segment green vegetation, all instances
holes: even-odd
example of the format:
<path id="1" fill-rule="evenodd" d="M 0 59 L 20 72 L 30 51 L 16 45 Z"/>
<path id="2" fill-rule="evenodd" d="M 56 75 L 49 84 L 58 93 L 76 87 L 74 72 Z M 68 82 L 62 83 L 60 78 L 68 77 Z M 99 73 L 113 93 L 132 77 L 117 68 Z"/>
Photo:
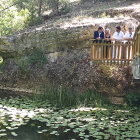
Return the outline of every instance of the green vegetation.
<path id="1" fill-rule="evenodd" d="M 22 140 L 24 134 L 24 139 L 37 140 L 37 139 L 42 140 L 46 139 L 59 140 L 63 140 L 74 139 L 78 140 L 93 139 L 105 139 L 109 140 L 139 139 L 140 137 L 140 114 L 138 108 L 122 107 L 118 106 L 114 106 L 105 101 L 98 93 L 89 91 L 82 95 L 79 94 L 75 95 L 71 95 L 75 91 L 68 92 L 70 91 L 61 86 L 57 87 L 57 86 L 50 87 L 50 91 L 45 91 L 44 95 L 38 95 L 36 94 L 31 97 L 22 96 L 18 97 L 10 97 L 2 99 L 0 97 L 0 107 L 1 125 L 0 123 L 1 129 L 0 134 L 1 140 L 8 139 L 13 139 L 17 138 Z M 74 103 L 79 100 L 80 102 L 77 104 Z M 106 103 L 107 107 L 102 103 Z M 89 107 L 87 106 L 91 103 Z M 77 107 L 74 105 L 78 105 Z"/>
<path id="2" fill-rule="evenodd" d="M 0 55 L 0 66 L 1 66 L 3 62 L 3 59 Z"/>
<path id="3" fill-rule="evenodd" d="M 28 9 L 21 9 L 20 12 L 16 6 L 12 6 L 10 5 L 13 5 L 13 2 L 10 0 L 1 0 L 0 3 L 0 8 L 2 12 L 0 14 L 0 36 L 4 36 L 11 35 L 16 32 L 24 29 L 26 25 L 26 23 L 30 17 L 30 13 Z M 6 8 L 8 7 L 10 6 L 10 7 L 11 8 Z M 4 11 L 2 10 L 5 9 Z"/>
<path id="4" fill-rule="evenodd" d="M 81 18 L 85 17 L 89 17 L 89 13 L 92 18 L 92 12 L 102 10 L 108 9 L 116 7 L 123 7 L 130 5 L 130 2 L 126 0 L 125 1 L 121 1 L 117 0 L 116 1 L 110 0 L 89 0 L 87 1 L 83 0 L 72 2 L 69 0 L 35 0 L 37 1 L 29 0 L 1 0 L 0 3 L 0 36 L 8 36 L 13 34 L 21 30 L 27 29 L 28 27 L 38 25 L 44 23 L 44 19 L 45 19 L 45 21 L 48 17 L 52 18 L 55 16 L 59 16 L 71 12 L 76 14 L 72 14 L 71 20 L 77 17 Z M 67 19 L 62 17 L 59 21 L 57 17 L 57 20 L 54 20 L 54 26 L 55 26 L 61 23 Z M 103 18 L 107 16 L 104 12 L 101 16 L 100 14 L 99 17 Z M 78 9 L 78 5 L 83 8 Z M 91 6 L 88 5 L 91 3 Z M 44 18 L 41 16 L 45 15 L 44 16 Z M 48 13 L 47 15 L 44 13 Z M 68 19 L 69 23 L 70 19 Z"/>
<path id="5" fill-rule="evenodd" d="M 60 15 L 62 13 L 66 13 L 71 11 L 72 9 L 69 0 L 38 0 L 34 1 L 30 0 L 1 0 L 0 3 L 0 36 L 8 36 L 13 34 L 30 26 L 38 25 L 43 23 L 43 19 L 41 16 L 44 10 L 45 11 L 52 10 L 52 12 L 56 12 L 56 15 Z"/>
<path id="6" fill-rule="evenodd" d="M 34 51 L 32 52 L 31 52 L 28 59 L 28 63 L 32 65 L 36 64 L 34 63 L 39 63 L 41 67 L 46 63 L 47 63 L 47 58 L 43 52 Z"/>
<path id="7" fill-rule="evenodd" d="M 19 59 L 17 63 L 18 67 L 18 75 L 19 77 L 24 79 L 28 78 L 29 75 L 31 71 L 29 68 L 26 67 L 28 67 L 27 60 L 23 59 L 20 59 L 20 61 Z"/>
<path id="8" fill-rule="evenodd" d="M 55 26 L 63 22 L 63 19 L 61 17 L 60 19 L 56 21 L 53 23 L 54 25 Z"/>
<path id="9" fill-rule="evenodd" d="M 140 105 L 140 94 L 136 93 L 130 93 L 126 95 L 125 98 L 126 103 L 130 106 L 135 107 L 139 107 Z"/>
<path id="10" fill-rule="evenodd" d="M 101 107 L 106 104 L 111 104 L 108 100 L 108 99 L 104 97 L 104 98 L 98 93 L 94 91 L 90 90 L 91 91 L 86 91 L 85 93 L 81 94 L 76 92 L 72 86 L 71 88 L 64 85 L 60 85 L 52 84 L 53 85 L 48 85 L 43 87 L 45 90 L 43 94 L 35 94 L 33 95 L 33 99 L 39 99 L 46 100 L 46 99 L 50 101 L 53 105 L 55 105 L 59 107 L 67 107 L 88 106 L 92 106 Z"/>
<path id="11" fill-rule="evenodd" d="M 25 79 L 28 78 L 31 72 L 30 66 L 35 64 L 38 63 L 39 63 L 40 67 L 42 67 L 46 62 L 47 64 L 47 59 L 44 53 L 40 52 L 39 52 L 35 50 L 36 51 L 31 52 L 28 57 L 29 58 L 26 58 L 22 57 L 24 58 L 17 57 L 21 59 L 13 58 L 15 59 L 14 60 L 18 59 L 17 60 L 17 62 L 16 62 L 18 66 L 18 76 Z"/>

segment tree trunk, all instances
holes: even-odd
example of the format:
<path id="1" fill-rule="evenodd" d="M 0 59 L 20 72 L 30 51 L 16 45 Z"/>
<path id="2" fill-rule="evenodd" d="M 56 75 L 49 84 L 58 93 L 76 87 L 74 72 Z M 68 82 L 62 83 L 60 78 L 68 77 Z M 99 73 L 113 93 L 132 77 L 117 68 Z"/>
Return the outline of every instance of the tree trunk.
<path id="1" fill-rule="evenodd" d="M 23 7 L 22 0 L 20 0 L 20 7 L 22 10 Z"/>
<path id="2" fill-rule="evenodd" d="M 41 14 L 42 4 L 42 0 L 39 0 L 39 5 L 38 16 L 42 15 Z"/>

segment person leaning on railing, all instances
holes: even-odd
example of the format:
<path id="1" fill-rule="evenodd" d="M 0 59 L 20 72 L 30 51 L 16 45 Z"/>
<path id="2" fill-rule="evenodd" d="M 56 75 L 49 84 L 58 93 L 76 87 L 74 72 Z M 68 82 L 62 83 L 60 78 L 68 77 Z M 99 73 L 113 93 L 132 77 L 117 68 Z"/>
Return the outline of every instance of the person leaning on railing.
<path id="1" fill-rule="evenodd" d="M 133 30 L 132 32 L 132 27 L 129 27 L 127 32 L 125 33 L 124 40 L 126 41 L 123 41 L 127 44 L 132 41 L 134 34 Z M 130 57 L 132 56 L 132 48 L 131 46 Z M 128 52 L 128 51 L 127 50 L 127 52 Z"/>
<path id="2" fill-rule="evenodd" d="M 127 31 L 124 37 L 124 40 L 131 41 L 133 39 L 134 33 L 133 31 L 132 33 L 132 27 L 129 27 L 128 32 Z"/>
<path id="3" fill-rule="evenodd" d="M 124 39 L 124 33 L 121 31 L 121 27 L 119 26 L 116 27 L 116 30 L 113 36 L 114 43 L 117 43 L 117 42 L 123 42 Z M 116 48 L 113 46 L 113 56 L 112 57 L 114 58 L 115 57 L 116 58 L 118 53 L 118 47 L 116 51 L 116 54 L 114 54 L 114 49 Z M 123 53 L 123 58 L 124 58 L 124 53 Z M 114 56 L 114 55 L 116 55 L 116 56 Z M 124 49 L 123 49 L 124 50 Z M 124 51 L 123 52 L 124 52 Z"/>
<path id="4" fill-rule="evenodd" d="M 97 44 L 98 40 L 100 43 L 103 38 L 104 40 L 104 36 L 103 27 L 99 27 L 97 31 L 94 32 L 94 37 L 95 41 L 94 39 L 93 43 L 96 42 Z"/>
<path id="5" fill-rule="evenodd" d="M 109 29 L 105 29 L 104 42 L 108 44 L 111 44 L 112 38 L 111 33 L 110 35 L 110 30 Z M 108 50 L 111 46 L 110 47 L 106 46 L 106 57 L 107 59 L 107 54 Z"/>
<path id="6" fill-rule="evenodd" d="M 96 43 L 100 42 L 101 43 L 104 38 L 104 34 L 103 27 L 99 27 L 97 31 L 94 32 L 94 39 L 96 39 L 92 42 L 95 43 L 96 41 Z M 99 46 L 99 57 L 101 58 L 102 57 L 101 46 Z"/>

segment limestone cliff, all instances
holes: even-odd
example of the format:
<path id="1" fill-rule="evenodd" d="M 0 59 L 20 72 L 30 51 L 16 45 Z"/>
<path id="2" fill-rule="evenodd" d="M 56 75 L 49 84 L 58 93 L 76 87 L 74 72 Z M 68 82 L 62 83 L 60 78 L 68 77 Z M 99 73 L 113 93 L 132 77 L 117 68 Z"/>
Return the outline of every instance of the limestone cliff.
<path id="1" fill-rule="evenodd" d="M 93 34 L 95 30 L 97 30 L 98 26 L 102 25 L 101 26 L 110 28 L 112 34 L 114 33 L 116 25 L 120 25 L 122 27 L 122 31 L 126 31 L 130 25 L 131 26 L 135 28 L 136 28 L 139 23 L 136 19 L 127 17 L 128 18 L 108 18 L 94 19 L 88 20 L 84 19 L 78 22 L 77 20 L 70 22 L 66 23 L 68 22 L 62 24 L 58 26 L 54 26 L 45 24 L 38 27 L 33 27 L 20 32 L 8 37 L 1 37 L 0 40 L 0 55 L 4 58 L 8 58 L 27 54 L 33 50 L 35 48 L 44 52 L 45 53 L 56 52 L 63 51 L 67 49 L 75 48 L 73 49 L 90 47 L 90 39 L 93 38 Z"/>

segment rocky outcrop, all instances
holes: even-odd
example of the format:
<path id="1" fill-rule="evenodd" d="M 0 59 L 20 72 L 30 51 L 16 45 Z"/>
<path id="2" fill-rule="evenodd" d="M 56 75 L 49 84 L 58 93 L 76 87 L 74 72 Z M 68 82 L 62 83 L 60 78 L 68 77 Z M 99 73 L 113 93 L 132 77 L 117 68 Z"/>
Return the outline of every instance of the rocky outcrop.
<path id="1" fill-rule="evenodd" d="M 139 10 L 135 10 L 131 15 L 132 15 L 132 17 L 136 19 L 140 22 L 140 8 Z"/>
<path id="2" fill-rule="evenodd" d="M 138 23 L 138 21 L 134 19 L 126 18 L 115 19 L 111 18 L 103 18 L 105 19 L 100 19 L 84 20 L 84 19 L 79 22 L 77 20 L 69 22 L 65 22 L 62 24 L 57 24 L 56 22 L 54 27 L 52 24 L 55 24 L 53 23 L 45 24 L 38 27 L 33 27 L 20 32 L 8 37 L 2 38 L 0 38 L 0 55 L 1 55 L 5 58 L 13 57 L 21 55 L 27 54 L 33 50 L 35 48 L 44 52 L 45 53 L 56 52 L 63 51 L 66 49 L 76 48 L 74 49 L 81 48 L 90 47 L 90 39 L 93 38 L 93 34 L 95 30 L 97 30 L 98 26 L 102 25 L 101 26 L 110 28 L 112 34 L 114 33 L 116 25 L 120 25 L 121 26 L 123 31 L 127 30 L 128 26 L 137 27 Z"/>
<path id="3" fill-rule="evenodd" d="M 117 96 L 124 96 L 127 92 L 130 87 L 132 79 L 132 70 L 130 66 L 119 67 L 111 66 L 90 66 L 90 49 L 78 49 L 76 50 L 69 50 L 62 52 L 52 53 L 48 55 L 47 54 L 48 60 L 48 62 L 41 68 L 39 64 L 37 63 L 33 65 L 28 65 L 26 59 L 27 61 L 28 57 L 25 59 L 26 58 L 16 59 L 10 59 L 6 61 L 4 66 L 0 68 L 1 73 L 0 74 L 0 80 L 1 86 L 0 88 L 5 89 L 15 88 L 16 89 L 24 89 L 24 91 L 29 91 L 33 90 L 34 91 L 38 91 L 42 92 L 40 88 L 50 83 L 63 84 L 74 87 L 79 93 L 83 93 L 89 89 L 95 90 L 100 93 L 104 96 L 110 96 L 108 97 Z M 25 62 L 23 66 L 22 64 L 22 69 L 20 68 L 18 63 L 22 61 L 20 60 L 25 60 Z"/>

